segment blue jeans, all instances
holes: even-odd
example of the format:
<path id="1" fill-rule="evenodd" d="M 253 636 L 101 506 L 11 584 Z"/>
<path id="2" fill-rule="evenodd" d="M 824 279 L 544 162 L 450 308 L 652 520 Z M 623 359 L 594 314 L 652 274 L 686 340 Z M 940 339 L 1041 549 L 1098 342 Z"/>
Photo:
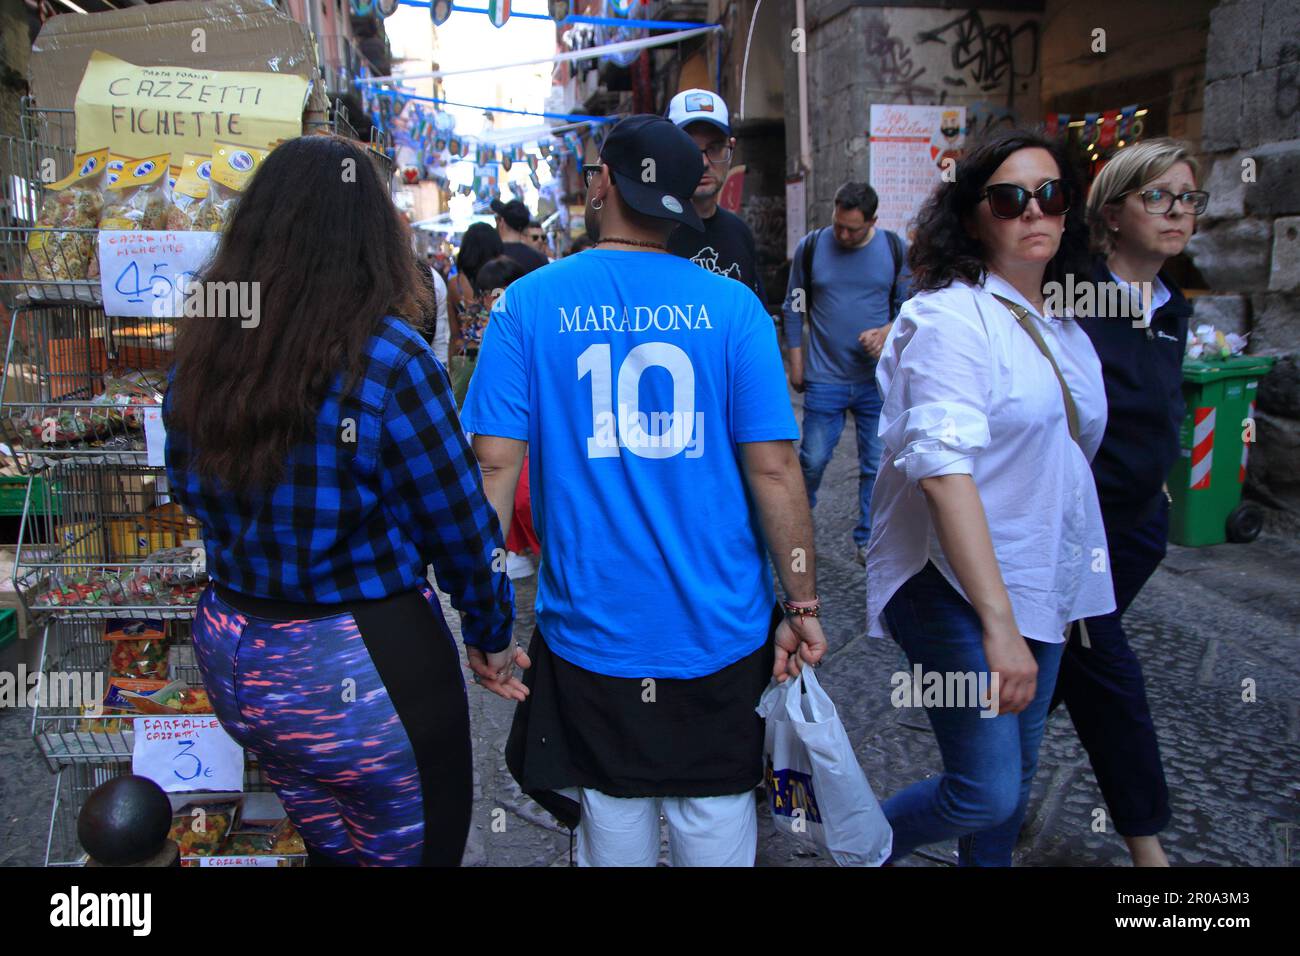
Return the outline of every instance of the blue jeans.
<path id="1" fill-rule="evenodd" d="M 892 862 L 922 845 L 958 837 L 959 866 L 1011 866 L 1013 849 L 1021 828 L 1064 645 L 1027 640 L 1038 666 L 1035 698 L 1022 713 L 987 717 L 975 706 L 930 707 L 925 709 L 940 747 L 944 769 L 941 775 L 913 784 L 885 801 L 882 808 L 894 831 Z M 980 621 L 973 609 L 931 563 L 907 581 L 887 604 L 884 613 L 891 632 L 913 666 L 921 665 L 923 673 L 988 673 Z"/>
<path id="2" fill-rule="evenodd" d="M 804 394 L 803 434 L 799 456 L 811 507 L 815 507 L 816 495 L 825 469 L 832 457 L 844 426 L 846 412 L 853 412 L 857 438 L 860 469 L 859 479 L 860 519 L 853 532 L 854 541 L 860 547 L 866 547 L 870 536 L 870 502 L 882 448 L 877 432 L 882 401 L 873 380 L 854 384 L 830 384 L 807 382 Z"/>

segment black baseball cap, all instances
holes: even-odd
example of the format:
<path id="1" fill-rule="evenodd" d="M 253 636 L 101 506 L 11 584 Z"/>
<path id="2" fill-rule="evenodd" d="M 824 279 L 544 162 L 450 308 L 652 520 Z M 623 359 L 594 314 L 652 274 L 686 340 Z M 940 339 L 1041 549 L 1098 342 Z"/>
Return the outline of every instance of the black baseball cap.
<path id="1" fill-rule="evenodd" d="M 610 166 L 620 195 L 630 208 L 647 216 L 681 222 L 700 232 L 705 229 L 690 201 L 703 174 L 700 152 L 692 139 L 667 118 L 648 114 L 635 114 L 627 117 L 614 126 L 601 148 L 600 161 Z"/>
<path id="2" fill-rule="evenodd" d="M 490 203 L 490 208 L 503 219 L 511 229 L 521 232 L 528 228 L 531 217 L 531 213 L 523 202 L 517 199 L 504 203 L 499 199 L 495 199 Z"/>

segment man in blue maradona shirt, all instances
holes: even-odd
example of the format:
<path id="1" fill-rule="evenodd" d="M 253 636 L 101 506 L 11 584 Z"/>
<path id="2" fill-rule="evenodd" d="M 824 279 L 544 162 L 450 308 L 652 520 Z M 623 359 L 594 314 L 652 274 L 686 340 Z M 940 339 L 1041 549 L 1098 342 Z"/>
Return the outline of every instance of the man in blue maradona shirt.
<path id="1" fill-rule="evenodd" d="M 875 384 L 876 361 L 910 283 L 905 244 L 898 235 L 876 227 L 878 196 L 868 183 L 847 182 L 835 193 L 832 227 L 815 229 L 801 240 L 794 253 L 783 311 L 785 339 L 789 352 L 791 385 L 804 394 L 803 438 L 799 457 L 812 506 L 826 467 L 841 436 L 847 412 L 853 412 L 858 447 L 860 518 L 853 532 L 857 562 L 865 565 L 865 549 L 870 537 L 870 501 L 882 447 L 877 433 L 882 401 Z M 809 352 L 805 366 L 803 346 L 803 319 L 809 318 Z"/>
<path id="2" fill-rule="evenodd" d="M 517 280 L 497 299 L 461 420 L 474 439 L 488 497 L 507 526 L 524 451 L 528 447 L 534 523 L 543 546 L 530 665 L 507 747 L 507 763 L 524 790 L 569 822 L 579 807 L 579 865 L 656 865 L 660 812 L 668 819 L 675 865 L 753 865 L 758 823 L 752 791 L 762 778 L 763 723 L 753 710 L 772 675 L 783 679 L 821 658 L 826 646 L 819 623 L 810 514 L 792 444 L 798 433 L 782 378 L 779 352 L 761 303 L 750 289 L 667 253 L 667 236 L 680 224 L 701 227 L 690 201 L 702 169 L 698 150 L 687 135 L 662 117 L 632 116 L 617 124 L 603 145 L 599 163 L 583 168 L 588 190 L 587 227 L 596 247 Z M 788 601 L 777 605 L 763 545 L 766 540 Z M 509 673 L 484 685 L 510 698 Z M 576 805 L 555 792 L 577 789 Z"/>

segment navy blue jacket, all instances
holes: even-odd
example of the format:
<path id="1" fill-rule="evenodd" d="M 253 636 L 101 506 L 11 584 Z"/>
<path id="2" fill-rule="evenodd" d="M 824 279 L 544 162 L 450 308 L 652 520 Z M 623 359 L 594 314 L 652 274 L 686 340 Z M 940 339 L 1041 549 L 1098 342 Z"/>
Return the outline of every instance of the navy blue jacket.
<path id="1" fill-rule="evenodd" d="M 1103 441 L 1093 463 L 1093 470 L 1106 528 L 1116 530 L 1130 529 L 1154 515 L 1163 494 L 1162 487 L 1179 454 L 1179 432 L 1185 412 L 1181 371 L 1192 307 L 1175 283 L 1162 272 L 1159 277 L 1171 294 L 1170 300 L 1155 313 L 1149 329 L 1134 328 L 1131 318 L 1099 316 L 1077 319 L 1093 343 L 1101 362 L 1108 404 L 1108 422 Z M 1093 280 L 1098 283 L 1114 281 L 1103 257 L 1094 259 Z"/>

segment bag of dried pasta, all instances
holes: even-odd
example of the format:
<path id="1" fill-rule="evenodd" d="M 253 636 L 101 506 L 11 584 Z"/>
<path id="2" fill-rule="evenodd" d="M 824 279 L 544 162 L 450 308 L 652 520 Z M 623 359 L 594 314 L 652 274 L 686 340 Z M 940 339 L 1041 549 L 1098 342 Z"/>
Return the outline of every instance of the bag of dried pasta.
<path id="1" fill-rule="evenodd" d="M 107 164 L 107 171 L 103 185 L 104 195 L 107 196 L 107 189 L 120 179 L 127 163 L 133 161 L 129 158 L 109 152 Z M 98 242 L 92 246 L 87 273 L 87 279 L 97 279 L 100 275 L 100 265 L 98 255 Z"/>
<path id="2" fill-rule="evenodd" d="M 95 233 L 63 230 L 93 230 L 97 225 L 104 201 L 103 189 L 106 181 L 108 149 L 101 149 L 76 155 L 73 173 L 45 188 L 36 227 L 29 234 L 23 272 L 24 278 L 36 280 L 77 280 L 86 278 L 89 262 L 95 246 Z"/>
<path id="3" fill-rule="evenodd" d="M 154 157 L 127 161 L 119 178 L 108 187 L 106 200 L 99 223 L 101 229 L 126 231 L 137 230 L 160 230 L 165 228 L 170 199 L 167 180 L 169 153 Z"/>
<path id="4" fill-rule="evenodd" d="M 197 215 L 194 228 L 199 230 L 222 231 L 233 214 L 234 208 L 256 170 L 268 154 L 269 150 L 236 144 L 216 143 L 212 158 L 208 196 L 204 200 Z"/>
<path id="5" fill-rule="evenodd" d="M 209 191 L 211 160 L 208 156 L 186 153 L 172 190 L 172 204 L 168 211 L 166 229 L 177 231 L 188 231 L 197 229 L 196 223 L 201 206 Z"/>

